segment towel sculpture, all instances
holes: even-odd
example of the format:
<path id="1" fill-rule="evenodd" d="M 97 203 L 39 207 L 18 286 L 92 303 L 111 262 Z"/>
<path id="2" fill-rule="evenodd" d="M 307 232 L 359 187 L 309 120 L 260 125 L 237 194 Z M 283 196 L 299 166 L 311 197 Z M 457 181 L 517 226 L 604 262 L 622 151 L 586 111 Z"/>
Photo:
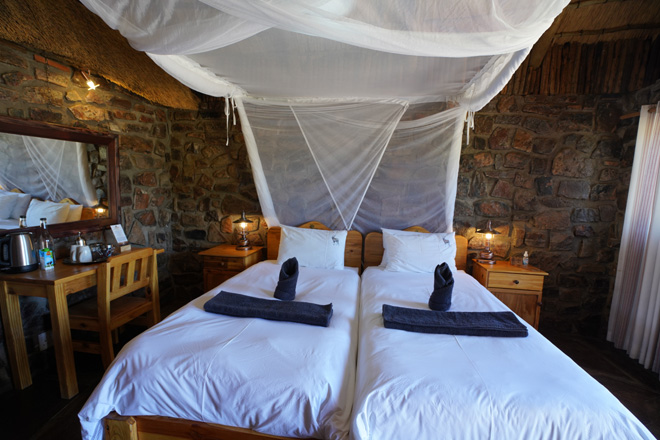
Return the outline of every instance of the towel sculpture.
<path id="1" fill-rule="evenodd" d="M 443 262 L 442 264 L 436 266 L 434 273 L 434 289 L 430 297 L 428 304 L 431 310 L 442 311 L 446 311 L 450 308 L 454 281 L 452 272 L 447 263 Z"/>
<path id="2" fill-rule="evenodd" d="M 422 333 L 480 336 L 511 337 L 526 337 L 528 333 L 527 327 L 519 321 L 512 312 L 447 312 L 451 305 L 451 300 L 454 283 L 453 274 L 446 263 L 436 266 L 434 273 L 434 289 L 428 303 L 430 310 L 424 310 L 400 307 L 384 304 L 382 311 L 385 327 L 389 328 Z"/>
<path id="3" fill-rule="evenodd" d="M 274 293 L 275 297 L 284 301 L 278 301 L 248 296 L 230 292 L 222 291 L 204 304 L 204 309 L 208 312 L 238 317 L 249 317 L 280 321 L 285 321 L 327 327 L 333 314 L 333 304 L 321 305 L 305 302 L 294 301 L 296 293 L 296 288 L 299 272 L 299 266 L 296 258 L 292 257 L 283 263 L 280 271 L 279 280 Z"/>
<path id="4" fill-rule="evenodd" d="M 297 282 L 299 273 L 299 267 L 297 257 L 291 257 L 282 264 L 279 276 L 279 280 L 274 293 L 274 297 L 286 301 L 291 301 L 295 299 Z"/>

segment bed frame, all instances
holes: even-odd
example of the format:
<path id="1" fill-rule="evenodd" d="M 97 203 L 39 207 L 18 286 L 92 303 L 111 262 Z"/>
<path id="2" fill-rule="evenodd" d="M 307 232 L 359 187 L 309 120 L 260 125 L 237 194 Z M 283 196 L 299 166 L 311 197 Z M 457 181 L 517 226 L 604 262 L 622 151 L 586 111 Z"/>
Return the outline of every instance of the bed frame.
<path id="1" fill-rule="evenodd" d="M 383 237 L 381 232 L 371 232 L 366 235 L 364 247 L 364 269 L 370 266 L 377 266 L 381 263 L 384 251 L 383 244 Z M 459 270 L 466 270 L 468 248 L 467 238 L 463 236 L 455 235 L 457 250 L 455 259 L 456 265 Z M 429 233 L 429 231 L 419 226 L 415 226 L 405 229 L 407 231 Z"/>
<path id="2" fill-rule="evenodd" d="M 240 440 L 252 440 L 275 439 L 286 440 L 290 438 L 261 433 L 245 428 L 241 428 L 224 425 L 158 416 L 121 416 L 112 411 L 105 419 L 105 438 L 115 440 Z M 351 230 L 347 235 L 345 253 L 345 266 L 360 268 L 362 263 L 362 233 Z M 277 259 L 281 234 L 281 227 L 270 227 L 267 233 L 267 259 Z M 319 222 L 311 221 L 299 226 L 303 228 L 329 230 L 328 227 Z"/>

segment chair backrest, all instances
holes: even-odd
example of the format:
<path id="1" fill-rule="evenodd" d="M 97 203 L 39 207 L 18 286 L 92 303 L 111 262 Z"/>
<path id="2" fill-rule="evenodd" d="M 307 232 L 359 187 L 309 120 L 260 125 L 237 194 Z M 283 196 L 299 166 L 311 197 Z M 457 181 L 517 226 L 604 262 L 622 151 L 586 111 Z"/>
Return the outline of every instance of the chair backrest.
<path id="1" fill-rule="evenodd" d="M 106 296 L 106 300 L 110 301 L 143 288 L 148 288 L 152 289 L 157 278 L 153 275 L 156 273 L 156 256 L 155 251 L 151 248 L 144 248 L 115 256 L 99 266 L 97 274 L 98 279 L 96 284 L 99 288 L 99 295 Z"/>

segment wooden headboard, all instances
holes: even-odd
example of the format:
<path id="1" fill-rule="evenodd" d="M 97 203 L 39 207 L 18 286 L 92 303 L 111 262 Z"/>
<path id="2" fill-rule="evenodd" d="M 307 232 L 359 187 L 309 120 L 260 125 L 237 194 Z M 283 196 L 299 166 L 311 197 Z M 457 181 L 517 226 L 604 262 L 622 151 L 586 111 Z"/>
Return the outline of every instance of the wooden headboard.
<path id="1" fill-rule="evenodd" d="M 347 234 L 345 250 L 345 266 L 361 268 L 362 262 L 362 233 L 351 229 Z M 266 242 L 267 246 L 267 259 L 272 260 L 277 260 L 281 234 L 281 227 L 270 227 L 267 232 Z M 297 227 L 303 228 L 329 230 L 329 228 L 320 222 L 312 221 L 303 224 Z"/>
<path id="2" fill-rule="evenodd" d="M 371 232 L 366 235 L 364 249 L 364 268 L 371 266 L 376 266 L 381 263 L 384 251 L 383 244 L 383 237 L 381 232 Z M 455 235 L 457 251 L 455 259 L 456 265 L 459 270 L 465 270 L 467 263 L 467 239 L 463 236 Z M 430 231 L 418 226 L 415 226 L 405 229 L 406 231 L 421 232 L 427 233 Z"/>

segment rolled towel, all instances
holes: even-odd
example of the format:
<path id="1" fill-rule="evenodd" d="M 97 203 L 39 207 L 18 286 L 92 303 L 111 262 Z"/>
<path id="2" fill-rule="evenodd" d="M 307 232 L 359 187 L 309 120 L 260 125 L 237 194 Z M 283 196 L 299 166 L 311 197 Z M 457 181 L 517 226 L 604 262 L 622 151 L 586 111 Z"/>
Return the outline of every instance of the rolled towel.
<path id="1" fill-rule="evenodd" d="M 299 273 L 299 266 L 296 257 L 291 257 L 282 264 L 279 276 L 279 280 L 274 293 L 274 297 L 282 300 L 291 301 L 295 299 L 297 282 Z"/>
<path id="2" fill-rule="evenodd" d="M 442 264 L 436 266 L 434 273 L 434 289 L 428 303 L 430 309 L 438 311 L 447 311 L 451 305 L 451 300 L 454 282 L 453 275 L 447 263 L 443 262 Z"/>
<path id="3" fill-rule="evenodd" d="M 519 321 L 513 313 L 508 311 L 504 312 L 441 312 L 429 310 L 406 308 L 383 304 L 383 311 L 384 327 L 422 333 L 480 336 L 511 337 L 524 337 L 528 335 L 527 327 Z"/>
<path id="4" fill-rule="evenodd" d="M 333 304 L 321 305 L 304 302 L 285 302 L 259 298 L 228 292 L 222 291 L 204 304 L 204 309 L 208 312 L 240 317 L 252 317 L 280 321 L 285 321 L 327 327 L 333 314 Z"/>

